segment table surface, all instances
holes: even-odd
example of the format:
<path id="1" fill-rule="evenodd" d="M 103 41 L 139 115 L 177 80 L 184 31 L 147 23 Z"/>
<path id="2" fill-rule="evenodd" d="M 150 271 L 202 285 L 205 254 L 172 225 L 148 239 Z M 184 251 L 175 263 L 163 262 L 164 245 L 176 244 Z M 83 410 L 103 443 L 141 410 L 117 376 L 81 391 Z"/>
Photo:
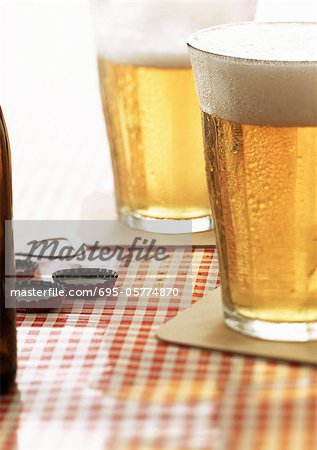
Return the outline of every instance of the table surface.
<path id="1" fill-rule="evenodd" d="M 136 298 L 77 306 L 56 313 L 18 314 L 18 327 L 19 367 L 16 390 L 0 399 L 0 450 L 37 448 L 42 449 L 152 449 L 189 450 L 200 449 L 223 450 L 315 450 L 317 443 L 317 368 L 176 346 L 155 340 L 155 329 L 185 306 L 180 300 L 153 297 L 144 300 Z M 193 302 L 219 285 L 218 261 L 215 249 L 194 249 L 192 253 L 192 273 L 189 277 L 180 266 L 177 278 L 177 287 L 186 293 L 193 287 Z M 127 270 L 124 275 L 134 287 L 142 287 L 147 276 L 146 268 L 141 262 L 139 267 Z M 170 268 L 166 267 L 156 275 L 163 281 Z"/>

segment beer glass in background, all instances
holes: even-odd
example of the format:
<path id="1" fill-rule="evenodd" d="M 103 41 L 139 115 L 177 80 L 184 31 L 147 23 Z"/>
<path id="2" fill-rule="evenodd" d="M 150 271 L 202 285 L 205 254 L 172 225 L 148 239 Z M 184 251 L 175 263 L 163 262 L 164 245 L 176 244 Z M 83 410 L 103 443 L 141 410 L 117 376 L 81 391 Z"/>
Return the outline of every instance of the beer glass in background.
<path id="1" fill-rule="evenodd" d="M 300 341 L 317 339 L 317 45 L 317 23 L 260 23 L 250 22 L 207 29 L 193 34 L 188 42 L 202 112 L 207 178 L 215 223 L 220 260 L 225 321 L 229 327 L 248 335 L 266 339 Z"/>
<path id="2" fill-rule="evenodd" d="M 160 221 L 167 219 L 181 223 L 192 221 L 192 230 L 196 232 L 211 229 L 212 222 L 205 177 L 199 109 L 186 44 L 187 36 L 199 28 L 232 21 L 253 19 L 255 11 L 255 0 L 230 1 L 212 0 L 201 2 L 194 0 L 180 1 L 176 0 L 160 1 L 122 1 L 98 0 L 92 3 L 97 33 L 98 57 L 101 93 L 111 150 L 118 213 L 121 220 L 130 226 L 148 231 L 164 232 L 160 225 Z"/>

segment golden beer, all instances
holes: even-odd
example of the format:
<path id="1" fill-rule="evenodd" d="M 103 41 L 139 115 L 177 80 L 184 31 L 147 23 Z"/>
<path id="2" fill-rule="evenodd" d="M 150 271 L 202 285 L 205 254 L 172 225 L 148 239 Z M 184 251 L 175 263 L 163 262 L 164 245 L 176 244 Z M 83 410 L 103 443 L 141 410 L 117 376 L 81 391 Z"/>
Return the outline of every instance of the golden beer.
<path id="1" fill-rule="evenodd" d="M 199 104 L 196 96 L 191 68 L 147 67 L 114 63 L 104 58 L 99 58 L 100 85 L 112 156 L 118 209 L 123 214 L 133 210 L 134 215 L 160 219 L 191 219 L 209 216 L 210 210 L 206 185 L 202 147 L 201 127 L 199 117 Z"/>
<path id="2" fill-rule="evenodd" d="M 202 112 L 207 180 L 215 223 L 221 270 L 222 292 L 225 320 L 228 326 L 245 334 L 266 339 L 302 341 L 317 339 L 317 51 L 316 46 L 317 24 L 301 23 L 245 23 L 212 28 L 197 33 L 190 38 L 189 45 Z M 296 43 L 290 37 L 294 35 L 298 36 Z"/>
<path id="3" fill-rule="evenodd" d="M 213 212 L 217 219 L 217 230 L 222 263 L 222 288 L 230 297 L 230 301 L 238 313 L 246 317 L 268 321 L 285 322 L 296 322 L 317 321 L 317 127 L 276 127 L 252 125 L 246 125 L 219 119 L 204 112 L 203 119 L 207 178 L 213 206 Z M 217 129 L 217 149 L 210 138 Z"/>
<path id="4" fill-rule="evenodd" d="M 101 92 L 111 151 L 118 213 L 121 220 L 132 227 L 148 231 L 163 233 L 177 233 L 205 231 L 213 228 L 205 177 L 199 109 L 186 44 L 186 37 L 197 29 L 216 24 L 253 19 L 257 0 L 228 0 L 209 0 L 202 2 L 191 0 L 184 2 L 177 0 L 118 1 L 114 0 L 92 0 L 93 14 L 96 28 Z"/>

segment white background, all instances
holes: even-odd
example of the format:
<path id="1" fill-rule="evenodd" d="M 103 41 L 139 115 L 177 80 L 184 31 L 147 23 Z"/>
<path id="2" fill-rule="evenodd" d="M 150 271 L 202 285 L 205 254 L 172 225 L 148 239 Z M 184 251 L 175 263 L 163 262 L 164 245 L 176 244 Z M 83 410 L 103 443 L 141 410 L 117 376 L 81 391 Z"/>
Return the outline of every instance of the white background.
<path id="1" fill-rule="evenodd" d="M 89 218 L 89 206 L 92 198 L 100 199 L 100 211 L 107 211 L 108 206 L 103 194 L 113 190 L 109 152 L 103 120 L 98 88 L 94 38 L 88 0 L 0 0 L 0 103 L 3 108 L 9 130 L 12 150 L 14 189 L 14 214 L 16 219 L 77 219 L 81 217 Z M 259 0 L 257 20 L 317 20 L 317 1 L 297 1 Z"/>

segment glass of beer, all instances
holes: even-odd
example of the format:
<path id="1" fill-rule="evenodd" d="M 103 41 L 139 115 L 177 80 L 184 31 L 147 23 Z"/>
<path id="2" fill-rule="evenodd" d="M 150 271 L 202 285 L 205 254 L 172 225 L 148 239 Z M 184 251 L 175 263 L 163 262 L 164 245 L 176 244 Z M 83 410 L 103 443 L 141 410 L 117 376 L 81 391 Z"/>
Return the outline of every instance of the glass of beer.
<path id="1" fill-rule="evenodd" d="M 269 340 L 306 341 L 317 339 L 317 44 L 317 23 L 264 23 L 248 22 L 211 28 L 200 31 L 190 37 L 188 43 L 202 114 L 207 179 L 216 231 L 221 271 L 223 308 L 226 325 L 247 335 Z"/>
<path id="2" fill-rule="evenodd" d="M 162 221 L 168 219 L 182 225 L 189 223 L 193 232 L 205 231 L 212 227 L 212 223 L 204 170 L 204 162 L 198 101 L 196 97 L 192 72 L 186 46 L 186 36 L 199 28 L 239 20 L 252 20 L 255 10 L 255 0 L 244 0 L 237 2 L 233 0 L 210 0 L 202 2 L 194 0 L 137 1 L 95 0 L 92 4 L 97 33 L 98 61 L 101 93 L 111 152 L 118 214 L 121 220 L 130 226 L 147 231 L 163 232 Z"/>

